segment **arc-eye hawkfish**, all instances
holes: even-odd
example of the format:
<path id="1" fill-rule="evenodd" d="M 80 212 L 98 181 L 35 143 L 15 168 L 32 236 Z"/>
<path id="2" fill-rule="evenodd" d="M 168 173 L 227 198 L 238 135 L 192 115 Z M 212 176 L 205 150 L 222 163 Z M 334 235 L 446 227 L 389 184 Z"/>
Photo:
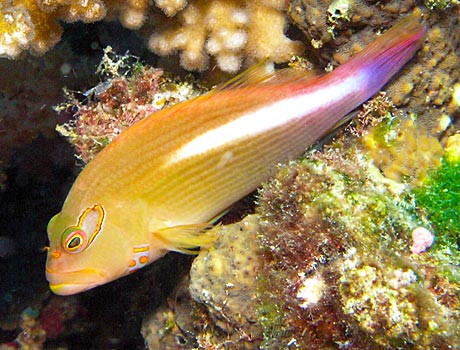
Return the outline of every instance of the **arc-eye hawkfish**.
<path id="1" fill-rule="evenodd" d="M 260 66 L 250 69 L 235 80 L 207 94 L 153 114 L 123 132 L 85 167 L 74 183 L 60 212 L 51 219 L 48 226 L 49 244 L 46 275 L 53 293 L 64 295 L 75 294 L 124 276 L 154 261 L 169 251 L 189 252 L 194 247 L 209 245 L 213 239 L 213 230 L 208 230 L 211 221 L 232 204 L 255 189 L 275 172 L 275 165 L 298 157 L 310 146 L 342 122 L 346 115 L 378 92 L 402 66 L 406 64 L 420 47 L 426 31 L 415 16 L 409 16 L 377 39 L 354 57 L 328 74 L 318 76 L 284 70 L 268 73 Z"/>

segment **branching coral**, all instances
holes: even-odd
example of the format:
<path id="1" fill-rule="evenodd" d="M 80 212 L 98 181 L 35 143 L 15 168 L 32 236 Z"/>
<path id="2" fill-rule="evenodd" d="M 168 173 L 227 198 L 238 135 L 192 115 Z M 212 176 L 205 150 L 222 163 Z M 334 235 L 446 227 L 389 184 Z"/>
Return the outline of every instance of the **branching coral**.
<path id="1" fill-rule="evenodd" d="M 42 54 L 54 46 L 60 40 L 63 30 L 58 21 L 73 22 L 79 21 L 90 23 L 98 21 L 104 18 L 111 19 L 118 17 L 123 26 L 130 29 L 139 29 L 147 18 L 150 5 L 148 0 L 42 0 L 4 0 L 0 6 L 0 57 L 16 58 L 23 50 L 29 50 L 36 54 Z"/>
<path id="2" fill-rule="evenodd" d="M 105 2 L 107 11 L 107 18 L 111 19 L 118 17 L 120 21 L 123 26 L 129 29 L 139 29 L 145 22 L 148 16 L 150 5 L 150 0 L 102 0 Z"/>
<path id="3" fill-rule="evenodd" d="M 27 48 L 33 34 L 33 27 L 28 12 L 21 8 L 12 8 L 8 7 L 8 3 L 0 4 L 0 55 L 5 55 L 10 57 L 14 57 L 20 53 L 22 49 Z"/>
<path id="4" fill-rule="evenodd" d="M 61 0 L 57 1 L 45 0 L 7 0 L 0 8 L 0 55 L 13 58 L 28 49 L 35 53 L 40 54 L 48 50 L 60 40 L 62 29 L 57 21 L 76 22 L 74 21 L 93 22 L 106 18 L 110 19 L 118 17 L 123 26 L 130 29 L 138 29 L 151 17 L 146 32 L 153 32 L 149 40 L 149 47 L 159 55 L 168 55 L 180 51 L 181 63 L 184 68 L 191 70 L 204 70 L 208 67 L 209 56 L 214 56 L 220 69 L 229 72 L 237 72 L 243 62 L 250 63 L 267 58 L 277 62 L 286 62 L 294 55 L 301 53 L 303 45 L 286 37 L 285 32 L 287 26 L 284 0 L 216 0 L 212 1 L 160 0 L 154 1 L 158 8 L 151 7 L 148 0 Z"/>
<path id="5" fill-rule="evenodd" d="M 210 1 L 198 0 L 189 4 L 181 13 L 176 16 L 174 25 L 168 22 L 154 34 L 150 37 L 149 46 L 155 52 L 161 55 L 169 55 L 177 50 L 181 51 L 181 65 L 187 69 L 194 70 L 204 70 L 208 65 L 209 55 L 214 56 L 220 69 L 230 72 L 236 72 L 241 66 L 242 62 L 245 58 L 249 63 L 263 59 L 268 58 L 278 62 L 287 62 L 294 54 L 300 54 L 302 50 L 302 44 L 288 39 L 284 33 L 286 26 L 286 18 L 284 11 L 285 1 L 237 0 L 220 0 Z M 168 8 L 165 12 L 169 15 L 177 13 L 176 9 Z"/>
<path id="6" fill-rule="evenodd" d="M 12 58 L 16 57 L 22 51 L 28 49 L 37 54 L 41 54 L 47 51 L 59 41 L 62 33 L 62 28 L 57 21 L 61 19 L 70 22 L 81 20 L 87 22 L 93 22 L 102 19 L 105 15 L 105 8 L 99 0 L 86 1 L 82 0 L 69 1 L 23 0 L 6 0 L 0 7 L 0 27 L 2 34 L 0 38 L 0 57 L 4 56 Z"/>
<path id="7" fill-rule="evenodd" d="M 186 0 L 155 0 L 155 3 L 166 15 L 170 17 L 174 16 L 180 11 L 186 7 L 188 1 Z"/>
<path id="8" fill-rule="evenodd" d="M 36 54 L 42 54 L 54 46 L 60 40 L 63 30 L 58 21 L 73 22 L 79 21 L 90 23 L 98 21 L 106 17 L 110 19 L 119 16 L 121 22 L 126 28 L 137 29 L 144 23 L 149 5 L 148 0 L 57 0 L 5 0 L 0 5 L 0 56 L 15 58 L 24 50 L 29 50 Z"/>

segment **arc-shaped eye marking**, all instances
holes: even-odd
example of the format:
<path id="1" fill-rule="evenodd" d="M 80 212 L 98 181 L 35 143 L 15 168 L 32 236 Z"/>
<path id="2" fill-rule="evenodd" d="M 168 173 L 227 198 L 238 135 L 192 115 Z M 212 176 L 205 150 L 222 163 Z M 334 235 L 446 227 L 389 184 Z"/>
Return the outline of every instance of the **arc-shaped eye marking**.
<path id="1" fill-rule="evenodd" d="M 61 243 L 64 249 L 69 253 L 79 253 L 91 245 L 102 230 L 105 217 L 105 211 L 102 205 L 97 204 L 84 210 L 78 219 L 76 226 L 70 226 L 65 229 L 62 236 Z"/>
<path id="2" fill-rule="evenodd" d="M 80 216 L 78 220 L 77 226 L 81 228 L 83 231 L 88 233 L 89 238 L 87 246 L 90 246 L 94 241 L 99 233 L 101 232 L 103 225 L 105 217 L 105 211 L 102 205 L 96 204 L 91 207 L 84 210 Z"/>

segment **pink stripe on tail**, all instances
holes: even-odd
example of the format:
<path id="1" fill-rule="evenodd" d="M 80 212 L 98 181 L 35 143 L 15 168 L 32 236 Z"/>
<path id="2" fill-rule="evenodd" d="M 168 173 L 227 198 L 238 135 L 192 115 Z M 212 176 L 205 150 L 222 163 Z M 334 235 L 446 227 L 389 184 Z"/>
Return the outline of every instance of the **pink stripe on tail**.
<path id="1" fill-rule="evenodd" d="M 350 60 L 336 69 L 333 73 L 338 77 L 342 76 L 344 78 L 354 74 L 362 74 L 362 85 L 358 88 L 361 100 L 367 100 L 379 91 L 412 57 L 420 47 L 424 39 L 426 28 L 419 21 L 418 16 L 412 15 L 403 20 L 385 33 Z"/>

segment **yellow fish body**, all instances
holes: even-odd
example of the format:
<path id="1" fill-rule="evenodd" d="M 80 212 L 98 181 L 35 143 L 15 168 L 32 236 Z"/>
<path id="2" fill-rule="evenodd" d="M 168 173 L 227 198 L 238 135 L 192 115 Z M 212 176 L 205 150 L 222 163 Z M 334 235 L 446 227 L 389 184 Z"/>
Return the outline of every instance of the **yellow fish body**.
<path id="1" fill-rule="evenodd" d="M 48 225 L 49 245 L 46 273 L 51 288 L 56 294 L 67 295 L 81 292 L 128 274 L 154 261 L 171 250 L 185 252 L 194 247 L 209 244 L 212 238 L 206 228 L 210 222 L 232 204 L 252 191 L 272 175 L 276 164 L 298 157 L 311 145 L 342 121 L 345 115 L 374 95 L 414 54 L 423 40 L 425 30 L 414 17 L 409 17 L 382 36 L 356 56 L 329 74 L 314 77 L 306 73 L 291 74 L 286 71 L 271 74 L 261 71 L 260 67 L 251 69 L 238 79 L 208 94 L 153 114 L 123 132 L 85 167 L 71 189 L 60 213 L 53 217 Z"/>

